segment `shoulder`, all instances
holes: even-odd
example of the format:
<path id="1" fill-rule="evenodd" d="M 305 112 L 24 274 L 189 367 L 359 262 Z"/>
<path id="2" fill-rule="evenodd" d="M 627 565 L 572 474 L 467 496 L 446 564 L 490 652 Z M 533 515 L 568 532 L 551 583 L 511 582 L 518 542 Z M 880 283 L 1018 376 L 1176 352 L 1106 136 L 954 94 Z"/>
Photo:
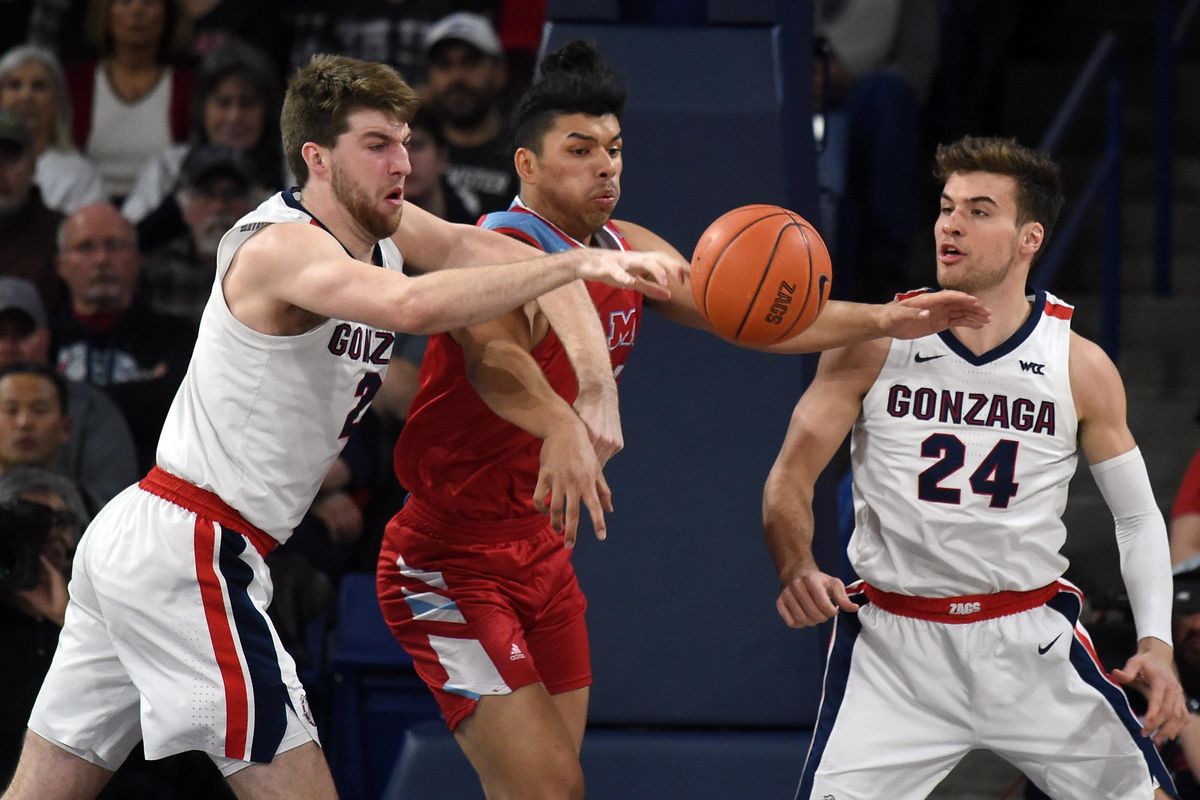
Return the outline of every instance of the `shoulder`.
<path id="1" fill-rule="evenodd" d="M 1125 400 L 1123 383 L 1117 367 L 1100 346 L 1072 331 L 1069 348 L 1069 366 L 1070 382 L 1078 417 L 1082 421 L 1105 415 L 1109 412 L 1118 413 L 1123 417 Z"/>
<path id="2" fill-rule="evenodd" d="M 625 220 L 612 220 L 610 223 L 625 240 L 633 250 L 644 251 L 653 251 L 677 254 L 677 250 L 673 246 L 660 236 L 647 228 L 638 224 Z"/>
<path id="3" fill-rule="evenodd" d="M 836 382 L 859 396 L 865 395 L 878 378 L 887 360 L 893 339 L 886 337 L 881 337 L 843 347 L 832 349 L 821 353 L 814 382 Z"/>
<path id="4" fill-rule="evenodd" d="M 484 214 L 477 223 L 479 227 L 509 236 L 539 249 L 546 250 L 552 243 L 553 232 L 539 218 L 527 213 L 516 211 L 501 211 Z"/>

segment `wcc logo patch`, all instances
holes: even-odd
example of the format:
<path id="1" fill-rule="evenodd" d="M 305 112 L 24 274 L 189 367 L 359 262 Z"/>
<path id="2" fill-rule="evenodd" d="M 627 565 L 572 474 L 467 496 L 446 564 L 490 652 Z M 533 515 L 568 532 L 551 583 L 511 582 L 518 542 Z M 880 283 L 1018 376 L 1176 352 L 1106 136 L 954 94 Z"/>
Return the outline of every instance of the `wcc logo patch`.
<path id="1" fill-rule="evenodd" d="M 620 347 L 633 347 L 636 337 L 636 328 L 637 324 L 636 309 L 632 309 L 609 312 L 608 331 L 608 350 L 613 351 Z"/>

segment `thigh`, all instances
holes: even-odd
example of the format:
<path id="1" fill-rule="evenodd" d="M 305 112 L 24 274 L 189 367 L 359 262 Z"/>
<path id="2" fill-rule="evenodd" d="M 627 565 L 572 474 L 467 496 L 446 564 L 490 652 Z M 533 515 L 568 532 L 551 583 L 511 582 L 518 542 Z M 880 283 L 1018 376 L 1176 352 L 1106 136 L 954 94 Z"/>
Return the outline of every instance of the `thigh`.
<path id="1" fill-rule="evenodd" d="M 1121 800 L 1152 797 L 1157 780 L 1170 787 L 1170 778 L 1151 740 L 1140 733 L 1140 723 L 1132 712 L 1123 690 L 1111 681 L 1097 660 L 1086 630 L 1078 624 L 1079 596 L 1063 592 L 1043 607 L 999 620 L 1005 636 L 996 648 L 996 656 L 987 667 L 992 674 L 980 673 L 979 685 L 988 693 L 981 703 L 981 736 L 983 744 L 1009 760 L 1050 796 L 1067 800 Z M 1015 679 L 1019 675 L 1020 686 L 1003 686 Z"/>
<path id="2" fill-rule="evenodd" d="M 31 731 L 26 735 L 18 767 L 4 794 L 5 800 L 73 800 L 95 797 L 111 777 L 112 772 L 81 757 Z"/>
<path id="3" fill-rule="evenodd" d="M 519 688 L 508 695 L 482 698 L 475 713 L 456 729 L 455 738 L 479 776 L 489 799 L 556 796 L 567 797 L 581 796 L 582 776 L 575 742 L 554 701 L 540 683 Z"/>
<path id="4" fill-rule="evenodd" d="M 227 781 L 240 800 L 336 800 L 337 794 L 328 768 L 320 748 L 314 742 L 310 741 L 300 746 L 280 753 L 271 763 L 253 764 L 227 777 Z"/>
<path id="5" fill-rule="evenodd" d="M 932 623 L 895 616 L 866 604 L 858 613 L 838 613 L 818 717 L 797 798 L 834 796 L 841 800 L 870 800 L 879 797 L 880 787 L 887 787 L 887 797 L 904 800 L 926 797 L 972 747 L 969 706 L 951 639 L 954 634 Z"/>

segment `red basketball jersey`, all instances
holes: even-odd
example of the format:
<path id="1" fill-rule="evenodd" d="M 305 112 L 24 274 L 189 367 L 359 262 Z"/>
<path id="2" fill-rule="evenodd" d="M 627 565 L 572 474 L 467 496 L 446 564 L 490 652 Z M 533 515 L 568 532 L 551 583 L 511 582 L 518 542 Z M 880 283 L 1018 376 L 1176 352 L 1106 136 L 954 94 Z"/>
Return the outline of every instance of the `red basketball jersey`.
<path id="1" fill-rule="evenodd" d="M 455 517 L 482 522 L 511 519 L 539 514 L 533 504 L 542 441 L 495 415 L 476 392 L 465 375 L 463 351 L 450 335 L 430 336 L 421 370 L 419 388 L 394 451 L 394 464 L 399 481 L 412 495 Z M 613 371 L 619 377 L 641 326 L 642 294 L 589 282 L 587 287 L 605 328 Z M 516 204 L 510 211 L 485 215 L 478 224 L 517 238 L 550 253 L 583 245 L 524 207 Z M 576 379 L 559 339 L 552 330 L 531 352 L 553 389 L 570 404 L 579 392 Z M 624 250 L 630 249 L 617 228 L 610 223 L 593 237 L 593 246 Z"/>

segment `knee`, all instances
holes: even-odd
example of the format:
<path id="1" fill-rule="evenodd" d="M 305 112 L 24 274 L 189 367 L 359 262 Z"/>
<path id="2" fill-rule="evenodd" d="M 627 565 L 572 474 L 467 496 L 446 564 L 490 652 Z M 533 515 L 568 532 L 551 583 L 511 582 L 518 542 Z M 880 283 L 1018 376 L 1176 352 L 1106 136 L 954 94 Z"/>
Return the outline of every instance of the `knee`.
<path id="1" fill-rule="evenodd" d="M 488 791 L 486 796 L 500 800 L 584 800 L 585 794 L 584 777 L 578 759 L 563 756 L 544 760 L 536 769 L 526 771 L 511 787 L 511 791 L 496 792 Z"/>

